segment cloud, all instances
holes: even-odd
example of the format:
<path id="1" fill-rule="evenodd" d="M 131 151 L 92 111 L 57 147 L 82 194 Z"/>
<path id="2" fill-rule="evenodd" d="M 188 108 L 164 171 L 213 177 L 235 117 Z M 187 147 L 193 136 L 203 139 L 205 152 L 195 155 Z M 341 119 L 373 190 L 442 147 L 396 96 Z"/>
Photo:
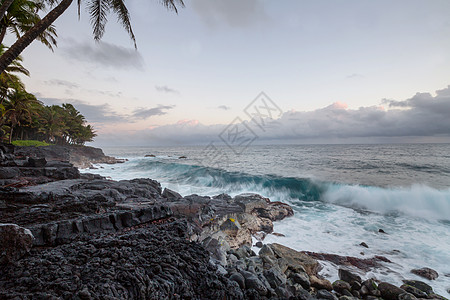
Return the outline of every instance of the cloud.
<path id="1" fill-rule="evenodd" d="M 64 99 L 50 98 L 40 97 L 40 95 L 35 95 L 46 105 L 60 105 L 64 103 L 71 103 L 86 119 L 88 123 L 102 125 L 108 123 L 118 123 L 125 122 L 129 121 L 126 115 L 119 114 L 113 110 L 109 104 L 92 105 L 84 102 L 80 100 L 72 99 Z"/>
<path id="2" fill-rule="evenodd" d="M 217 107 L 218 109 L 225 110 L 226 111 L 231 109 L 231 107 L 225 105 L 221 105 Z"/>
<path id="3" fill-rule="evenodd" d="M 66 81 L 64 80 L 56 79 L 53 79 L 43 82 L 48 85 L 55 86 L 60 86 L 65 87 L 71 89 L 78 89 L 79 87 L 79 85 L 75 83 Z"/>
<path id="4" fill-rule="evenodd" d="M 366 143 L 385 142 L 417 142 L 426 141 L 449 142 L 450 138 L 450 85 L 448 88 L 438 91 L 436 96 L 426 93 L 419 93 L 409 99 L 403 101 L 383 100 L 383 104 L 394 104 L 389 110 L 381 106 L 362 107 L 358 109 L 349 109 L 345 103 L 334 103 L 326 107 L 311 111 L 288 111 L 283 113 L 280 118 L 273 120 L 266 120 L 264 127 L 260 128 L 251 120 L 242 121 L 258 136 L 257 143 L 306 143 L 347 143 L 362 142 Z M 165 145 L 182 144 L 207 144 L 211 142 L 220 142 L 219 136 L 228 124 L 204 125 L 197 121 L 185 120 L 174 124 L 161 126 L 136 132 L 136 136 L 128 135 L 123 135 L 121 142 L 130 144 L 136 141 L 137 135 L 143 146 L 148 143 Z"/>
<path id="5" fill-rule="evenodd" d="M 168 87 L 169 86 L 163 85 L 165 86 L 157 86 L 159 85 L 155 86 L 155 88 L 158 92 L 169 93 L 174 93 L 179 94 L 179 91 L 176 90 Z"/>
<path id="6" fill-rule="evenodd" d="M 95 44 L 88 42 L 80 42 L 71 39 L 66 40 L 66 44 L 63 48 L 63 50 L 68 57 L 73 60 L 84 62 L 104 67 L 108 67 L 127 70 L 131 69 L 144 70 L 144 62 L 142 56 L 134 48 L 127 48 L 104 42 L 99 42 Z"/>
<path id="7" fill-rule="evenodd" d="M 364 78 L 364 75 L 356 73 L 355 73 L 348 75 L 347 78 L 350 79 L 359 79 Z"/>
<path id="8" fill-rule="evenodd" d="M 166 110 L 174 109 L 175 105 L 159 105 L 158 107 L 150 108 L 139 108 L 133 111 L 132 117 L 139 119 L 146 119 L 152 116 L 159 116 L 167 114 Z"/>
<path id="9" fill-rule="evenodd" d="M 194 10 L 210 27 L 218 24 L 225 23 L 230 26 L 235 27 L 246 27 L 257 24 L 261 24 L 267 21 L 268 17 L 264 9 L 262 2 L 257 0 L 248 0 L 244 1 L 240 0 L 229 0 L 225 1 L 217 0 L 210 0 L 206 1 L 200 0 L 193 0 L 191 4 Z"/>

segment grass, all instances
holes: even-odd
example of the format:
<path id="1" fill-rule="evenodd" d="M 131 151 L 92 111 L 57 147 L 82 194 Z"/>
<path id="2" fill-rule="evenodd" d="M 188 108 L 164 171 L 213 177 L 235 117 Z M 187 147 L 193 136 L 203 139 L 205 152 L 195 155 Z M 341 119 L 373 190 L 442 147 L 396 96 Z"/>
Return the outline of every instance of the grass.
<path id="1" fill-rule="evenodd" d="M 45 142 L 34 140 L 17 140 L 12 142 L 12 144 L 16 146 L 47 146 L 52 145 Z"/>

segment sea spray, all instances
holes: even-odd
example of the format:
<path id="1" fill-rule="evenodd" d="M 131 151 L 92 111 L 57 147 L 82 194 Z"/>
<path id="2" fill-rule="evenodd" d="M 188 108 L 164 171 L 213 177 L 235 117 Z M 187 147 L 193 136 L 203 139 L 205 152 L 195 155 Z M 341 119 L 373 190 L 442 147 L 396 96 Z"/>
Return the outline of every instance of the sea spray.
<path id="1" fill-rule="evenodd" d="M 214 168 L 198 164 L 202 147 L 185 149 L 174 148 L 143 150 L 141 154 L 127 156 L 127 149 L 123 149 L 121 156 L 111 151 L 107 154 L 130 158 L 129 162 L 119 165 L 102 165 L 98 172 L 113 179 L 129 179 L 139 177 L 148 177 L 160 181 L 164 187 L 168 187 L 185 195 L 191 194 L 212 195 L 227 193 L 233 196 L 245 192 L 256 192 L 275 201 L 289 202 L 295 211 L 295 216 L 274 224 L 275 231 L 283 233 L 285 237 L 268 236 L 264 242 L 277 242 L 299 250 L 333 253 L 364 258 L 380 255 L 385 256 L 394 263 L 386 265 L 391 271 L 374 271 L 365 275 L 400 284 L 402 279 L 421 279 L 409 271 L 414 268 L 429 267 L 437 270 L 440 276 L 437 280 L 430 282 L 436 292 L 446 296 L 446 289 L 450 288 L 446 274 L 450 273 L 450 217 L 449 208 L 450 158 L 438 153 L 448 153 L 449 145 L 377 145 L 368 147 L 327 145 L 323 146 L 268 146 L 256 150 L 251 147 L 243 156 L 231 156 L 232 162 Z M 328 265 L 323 274 L 332 280 L 337 276 L 336 266 Z M 155 153 L 157 157 L 143 158 L 145 153 Z M 187 155 L 187 159 L 179 160 L 178 155 Z M 364 241 L 370 248 L 359 246 Z M 382 228 L 387 234 L 378 233 Z M 420 159 L 414 157 L 420 152 Z"/>

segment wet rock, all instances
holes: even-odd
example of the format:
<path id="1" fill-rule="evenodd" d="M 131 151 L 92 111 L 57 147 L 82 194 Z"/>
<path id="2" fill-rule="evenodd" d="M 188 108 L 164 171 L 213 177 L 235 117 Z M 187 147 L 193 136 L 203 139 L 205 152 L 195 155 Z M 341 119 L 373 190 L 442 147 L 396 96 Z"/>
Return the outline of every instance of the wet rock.
<path id="1" fill-rule="evenodd" d="M 414 300 L 418 299 L 412 294 L 410 293 L 405 292 L 407 293 L 403 293 L 398 296 L 398 300 Z"/>
<path id="2" fill-rule="evenodd" d="M 428 294 L 432 293 L 433 291 L 432 287 L 424 282 L 417 280 L 403 280 L 403 282 L 407 285 L 414 287 Z"/>
<path id="3" fill-rule="evenodd" d="M 267 280 L 271 287 L 275 289 L 278 285 L 279 286 L 286 284 L 286 277 L 281 272 L 278 268 L 272 267 L 271 269 L 267 270 L 264 271 L 264 276 Z"/>
<path id="4" fill-rule="evenodd" d="M 247 289 L 254 289 L 260 296 L 264 296 L 266 295 L 268 291 L 266 287 L 256 275 L 250 272 L 245 271 L 241 271 L 241 273 L 245 279 L 245 285 Z"/>
<path id="5" fill-rule="evenodd" d="M 412 269 L 411 272 L 412 273 L 422 277 L 430 280 L 434 280 L 439 277 L 438 273 L 434 270 L 430 268 L 424 267 L 425 268 L 416 269 Z"/>
<path id="6" fill-rule="evenodd" d="M 357 282 L 361 283 L 361 277 L 358 275 L 354 274 L 347 270 L 343 269 L 339 269 L 338 271 L 338 275 L 340 279 L 348 283 L 352 284 L 353 282 Z"/>
<path id="7" fill-rule="evenodd" d="M 156 156 L 152 154 L 148 154 L 143 157 L 154 157 Z"/>
<path id="8" fill-rule="evenodd" d="M 269 202 L 266 206 L 262 207 L 257 207 L 253 209 L 252 214 L 254 214 L 258 216 L 258 217 L 270 219 L 272 221 L 276 221 L 284 219 L 284 218 L 292 216 L 294 214 L 292 208 L 288 205 L 284 203 L 280 202 Z"/>
<path id="9" fill-rule="evenodd" d="M 358 291 L 360 290 L 362 286 L 360 282 L 356 281 L 355 281 L 350 284 L 351 286 L 352 291 Z"/>
<path id="10" fill-rule="evenodd" d="M 344 294 L 344 291 L 346 291 L 350 292 L 351 288 L 350 284 L 349 283 L 342 280 L 337 280 L 332 284 L 333 290 L 341 294 Z M 352 296 L 351 293 L 350 295 Z"/>
<path id="11" fill-rule="evenodd" d="M 265 244 L 267 245 L 263 245 L 259 252 L 259 256 L 261 257 L 266 256 L 271 256 L 275 257 L 275 255 L 273 251 L 269 245 Z"/>
<path id="12" fill-rule="evenodd" d="M 378 286 L 378 290 L 380 291 L 382 297 L 387 300 L 397 300 L 400 294 L 402 294 L 406 292 L 404 290 L 389 283 L 385 282 L 381 282 Z"/>
<path id="13" fill-rule="evenodd" d="M 234 199 L 235 202 L 240 206 L 241 206 L 245 213 L 250 213 L 256 208 L 265 208 L 270 200 L 261 196 L 257 194 L 247 193 L 242 193 L 244 194 L 237 195 Z"/>
<path id="14" fill-rule="evenodd" d="M 354 300 L 359 299 L 353 296 L 344 295 L 344 296 L 339 297 L 339 300 Z"/>
<path id="15" fill-rule="evenodd" d="M 181 221 L 176 221 L 165 224 L 155 225 L 113 235 L 95 235 L 86 240 L 50 248 L 34 249 L 15 266 L 0 266 L 0 299 L 55 299 L 67 294 L 67 298 L 80 297 L 88 297 L 89 292 L 91 299 L 143 299 L 156 298 L 160 299 L 177 298 L 222 299 L 239 299 L 239 287 L 223 276 L 217 273 L 215 267 L 209 263 L 209 253 L 197 243 L 187 241 L 188 223 Z M 36 296 L 44 291 L 48 296 L 40 298 Z"/>
<path id="16" fill-rule="evenodd" d="M 241 227 L 239 223 L 234 219 L 228 218 L 227 220 L 220 225 L 220 230 L 227 234 L 229 236 L 236 237 L 238 232 L 239 231 Z"/>
<path id="17" fill-rule="evenodd" d="M 279 244 L 275 243 L 269 245 L 277 258 L 283 258 L 285 259 L 289 269 L 293 271 L 299 270 L 301 271 L 305 270 L 308 275 L 316 275 L 319 268 L 319 263 L 314 259 L 310 257 L 304 253 L 300 252 Z"/>
<path id="18" fill-rule="evenodd" d="M 0 167 L 0 179 L 9 179 L 18 177 L 20 174 L 19 169 L 16 167 Z"/>
<path id="19" fill-rule="evenodd" d="M 362 242 L 361 241 L 360 246 L 366 247 L 364 248 L 369 248 L 369 246 L 364 242 Z"/>
<path id="20" fill-rule="evenodd" d="M 308 300 L 313 300 L 314 298 L 308 291 L 304 289 L 300 286 L 297 286 L 295 292 L 295 299 Z"/>
<path id="21" fill-rule="evenodd" d="M 442 300 L 448 300 L 448 299 L 440 295 L 434 293 L 430 293 L 427 298 L 429 299 Z"/>
<path id="22" fill-rule="evenodd" d="M 40 158 L 36 158 L 30 157 L 28 159 L 28 166 L 31 167 L 35 167 L 33 168 L 39 167 L 37 168 L 46 166 L 47 162 L 45 158 L 44 157 Z"/>
<path id="23" fill-rule="evenodd" d="M 0 224 L 0 264 L 4 264 L 12 262 L 22 257 L 31 250 L 32 244 L 34 238 L 30 230 L 26 229 L 15 224 Z"/>
<path id="24" fill-rule="evenodd" d="M 334 300 L 338 300 L 337 296 L 327 290 L 323 289 L 317 291 L 316 296 L 319 299 Z"/>
<path id="25" fill-rule="evenodd" d="M 333 287 L 330 281 L 326 279 L 320 278 L 314 275 L 309 276 L 311 286 L 317 289 L 324 289 L 330 291 L 334 290 L 333 289 Z"/>
<path id="26" fill-rule="evenodd" d="M 381 233 L 386 234 L 386 233 L 383 229 L 379 229 L 378 232 Z"/>
<path id="27" fill-rule="evenodd" d="M 399 288 L 401 288 L 407 292 L 414 295 L 416 297 L 422 298 L 426 298 L 427 297 L 427 293 L 417 288 L 410 285 L 404 284 Z"/>
<path id="28" fill-rule="evenodd" d="M 384 266 L 379 262 L 381 261 L 386 262 L 390 262 L 388 259 L 382 256 L 376 256 L 372 258 L 364 259 L 348 256 L 343 256 L 334 254 L 324 253 L 320 253 L 305 251 L 306 254 L 311 257 L 320 260 L 329 261 L 336 265 L 353 267 L 357 267 L 357 268 L 367 272 L 374 268 L 379 268 Z"/>
<path id="29" fill-rule="evenodd" d="M 279 286 L 275 288 L 275 292 L 277 296 L 281 299 L 290 299 L 290 297 L 293 297 L 293 294 L 287 289 L 281 286 Z"/>
<path id="30" fill-rule="evenodd" d="M 237 273 L 233 273 L 229 278 L 232 282 L 233 281 L 237 282 L 239 286 L 241 289 L 245 289 L 245 279 L 242 274 L 235 272 Z"/>
<path id="31" fill-rule="evenodd" d="M 300 284 L 303 288 L 307 290 L 310 288 L 311 284 L 310 280 L 306 272 L 298 272 L 300 273 L 295 273 L 290 276 L 290 277 L 293 281 L 294 282 Z"/>
<path id="32" fill-rule="evenodd" d="M 248 258 L 249 257 L 254 256 L 255 254 L 248 245 L 244 245 L 237 249 L 238 250 L 234 251 L 234 255 L 236 255 L 238 259 Z"/>
<path id="33" fill-rule="evenodd" d="M 164 188 L 163 193 L 162 191 L 162 196 L 167 199 L 171 200 L 175 200 L 183 198 L 180 194 L 174 191 L 167 188 Z"/>
<path id="34" fill-rule="evenodd" d="M 357 298 L 361 298 L 360 293 L 358 290 L 352 290 L 351 294 L 355 297 Z"/>
<path id="35" fill-rule="evenodd" d="M 361 294 L 365 295 L 369 294 L 373 296 L 378 296 L 380 295 L 380 291 L 378 290 L 378 286 L 376 282 L 372 279 L 366 279 L 362 284 L 361 290 Z"/>
<path id="36" fill-rule="evenodd" d="M 259 242 L 256 242 L 255 246 L 259 248 L 262 248 L 263 247 L 263 243 L 261 241 L 257 241 Z"/>

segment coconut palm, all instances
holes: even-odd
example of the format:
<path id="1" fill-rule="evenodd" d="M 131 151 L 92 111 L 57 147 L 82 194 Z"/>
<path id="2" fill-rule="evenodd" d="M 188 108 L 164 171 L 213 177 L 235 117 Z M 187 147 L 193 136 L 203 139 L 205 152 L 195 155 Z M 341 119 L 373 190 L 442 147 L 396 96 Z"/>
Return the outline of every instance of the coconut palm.
<path id="1" fill-rule="evenodd" d="M 5 106 L 5 110 L 4 117 L 9 121 L 10 125 L 9 142 L 12 142 L 13 135 L 15 127 L 19 125 L 23 125 L 27 123 L 31 123 L 32 119 L 32 115 L 35 109 L 33 109 L 36 104 L 41 104 L 41 102 L 37 100 L 35 96 L 29 93 L 22 89 L 15 89 L 12 93 L 8 95 L 8 101 Z"/>
<path id="2" fill-rule="evenodd" d="M 111 11 L 118 16 L 118 21 L 125 29 L 136 46 L 136 40 L 131 25 L 129 12 L 123 0 L 84 0 L 91 17 L 91 22 L 93 29 L 94 39 L 97 41 L 101 39 L 104 33 L 108 15 Z M 45 0 L 55 7 L 43 18 L 17 40 L 0 58 L 0 73 L 2 73 L 5 69 L 21 52 L 44 32 L 59 17 L 66 11 L 68 7 L 72 4 L 73 0 Z M 162 4 L 169 9 L 177 12 L 177 5 L 184 6 L 183 0 L 161 0 Z M 77 0 L 79 15 L 82 0 Z M 9 0 L 5 0 L 2 4 L 8 4 Z M 1 17 L 2 7 L 0 7 L 0 15 Z"/>
<path id="3" fill-rule="evenodd" d="M 63 133 L 66 129 L 64 122 L 64 117 L 62 113 L 62 108 L 56 105 L 48 106 L 43 107 L 39 118 L 40 128 L 37 130 L 41 133 L 45 135 L 47 142 L 52 143 L 56 143 L 57 139 L 62 137 Z"/>
<path id="4" fill-rule="evenodd" d="M 20 55 L 9 65 L 8 65 L 4 72 L 0 73 L 0 105 L 3 105 L 9 89 L 13 88 L 20 89 L 24 90 L 25 88 L 22 82 L 17 75 L 13 74 L 14 73 L 22 74 L 28 76 L 30 75 L 29 71 L 22 65 L 22 58 Z M 5 49 L 4 45 L 0 45 L 0 56 L 4 53 Z"/>
<path id="5" fill-rule="evenodd" d="M 0 20 L 0 42 L 1 44 L 8 30 L 15 35 L 17 39 L 19 38 L 41 20 L 38 12 L 45 10 L 45 6 L 42 1 L 30 0 L 15 0 L 9 7 L 6 12 Z M 51 25 L 36 38 L 42 43 L 52 50 L 57 44 L 56 38 L 57 36 L 55 27 Z"/>

